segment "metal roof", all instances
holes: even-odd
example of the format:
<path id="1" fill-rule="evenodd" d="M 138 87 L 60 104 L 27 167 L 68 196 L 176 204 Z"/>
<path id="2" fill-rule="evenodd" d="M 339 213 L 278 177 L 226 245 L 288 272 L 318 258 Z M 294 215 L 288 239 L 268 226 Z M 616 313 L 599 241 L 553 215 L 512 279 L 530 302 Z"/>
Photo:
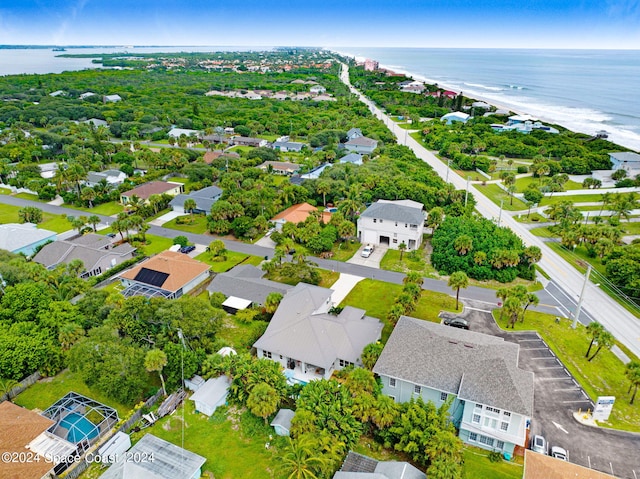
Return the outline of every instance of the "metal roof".
<path id="1" fill-rule="evenodd" d="M 405 200 L 397 201 L 379 200 L 367 208 L 360 216 L 387 220 L 419 225 L 423 223 L 425 218 L 421 203 L 412 202 L 415 206 L 411 205 Z"/>

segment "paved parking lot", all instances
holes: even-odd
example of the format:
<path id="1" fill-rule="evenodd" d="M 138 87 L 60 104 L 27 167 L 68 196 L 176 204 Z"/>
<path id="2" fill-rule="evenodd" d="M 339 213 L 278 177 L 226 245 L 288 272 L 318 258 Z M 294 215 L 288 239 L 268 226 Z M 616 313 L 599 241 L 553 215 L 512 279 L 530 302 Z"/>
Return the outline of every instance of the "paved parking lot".
<path id="1" fill-rule="evenodd" d="M 564 366 L 535 332 L 506 333 L 498 328 L 489 311 L 489 304 L 467 302 L 464 313 L 460 315 L 469 321 L 471 330 L 502 337 L 506 340 L 518 343 L 520 347 L 519 367 L 534 372 L 534 413 L 531 428 L 531 435 L 542 434 L 547 439 L 549 447 L 560 446 L 567 450 L 570 462 L 611 474 L 617 477 L 629 479 L 640 479 L 640 435 L 589 426 L 577 422 L 573 416 L 574 411 L 593 409 L 593 404 Z"/>

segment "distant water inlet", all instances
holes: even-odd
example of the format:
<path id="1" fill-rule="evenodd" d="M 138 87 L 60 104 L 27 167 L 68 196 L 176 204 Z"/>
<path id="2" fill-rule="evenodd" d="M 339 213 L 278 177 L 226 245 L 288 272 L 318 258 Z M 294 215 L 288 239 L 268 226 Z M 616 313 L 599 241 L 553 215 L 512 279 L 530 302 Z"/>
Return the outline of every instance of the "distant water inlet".
<path id="1" fill-rule="evenodd" d="M 66 440 L 75 444 L 85 440 L 90 440 L 96 437 L 99 433 L 98 426 L 95 425 L 85 417 L 75 412 L 71 412 L 60 421 L 59 426 L 68 430 Z"/>

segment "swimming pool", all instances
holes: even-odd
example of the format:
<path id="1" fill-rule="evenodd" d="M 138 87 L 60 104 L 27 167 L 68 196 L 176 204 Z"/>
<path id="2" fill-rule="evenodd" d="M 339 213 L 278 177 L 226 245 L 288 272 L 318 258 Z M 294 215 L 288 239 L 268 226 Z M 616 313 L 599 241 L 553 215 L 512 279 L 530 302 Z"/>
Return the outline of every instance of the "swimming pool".
<path id="1" fill-rule="evenodd" d="M 89 440 L 95 438 L 98 434 L 98 428 L 91 422 L 83 416 L 77 413 L 73 412 L 69 414 L 61 421 L 59 425 L 67 429 L 68 429 L 67 440 L 75 444 L 84 440 Z"/>

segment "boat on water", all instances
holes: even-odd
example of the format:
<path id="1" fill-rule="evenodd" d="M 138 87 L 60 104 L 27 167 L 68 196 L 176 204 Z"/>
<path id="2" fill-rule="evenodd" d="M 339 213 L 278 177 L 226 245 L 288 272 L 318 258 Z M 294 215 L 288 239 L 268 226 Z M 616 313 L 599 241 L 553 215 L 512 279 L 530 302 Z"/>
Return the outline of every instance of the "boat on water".
<path id="1" fill-rule="evenodd" d="M 65 51 L 67 50 L 63 47 L 56 47 L 51 49 L 53 50 L 51 51 Z"/>

